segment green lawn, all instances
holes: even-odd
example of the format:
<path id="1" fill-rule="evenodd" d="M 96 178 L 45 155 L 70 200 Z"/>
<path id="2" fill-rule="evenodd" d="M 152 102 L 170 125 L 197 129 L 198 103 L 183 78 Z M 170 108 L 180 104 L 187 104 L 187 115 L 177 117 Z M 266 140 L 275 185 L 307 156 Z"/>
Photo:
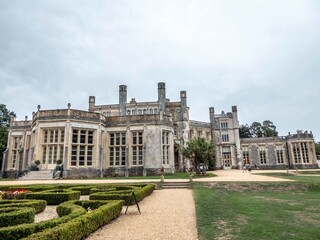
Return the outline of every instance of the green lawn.
<path id="1" fill-rule="evenodd" d="M 306 172 L 301 171 L 300 170 L 298 174 L 284 173 L 253 173 L 256 174 L 268 176 L 276 177 L 293 180 L 300 182 L 307 183 L 320 183 L 320 171 L 313 171 L 309 172 L 305 171 Z M 304 176 L 304 175 L 308 175 L 309 176 Z"/>
<path id="2" fill-rule="evenodd" d="M 303 240 L 320 239 L 320 190 L 308 190 L 307 184 L 274 183 L 199 183 L 193 183 L 193 189 L 196 205 L 196 209 L 198 232 L 200 240 L 215 239 L 241 239 L 245 240 L 252 239 L 295 239 Z"/>
<path id="3" fill-rule="evenodd" d="M 164 179 L 189 179 L 190 174 L 185 172 L 178 172 L 174 174 L 166 174 L 164 175 Z M 103 178 L 106 179 L 114 180 L 121 179 L 159 179 L 161 178 L 160 174 L 159 176 L 137 176 L 121 177 L 117 177 Z M 200 178 L 215 177 L 216 175 L 212 173 L 208 173 L 204 176 L 195 176 L 192 178 Z"/>

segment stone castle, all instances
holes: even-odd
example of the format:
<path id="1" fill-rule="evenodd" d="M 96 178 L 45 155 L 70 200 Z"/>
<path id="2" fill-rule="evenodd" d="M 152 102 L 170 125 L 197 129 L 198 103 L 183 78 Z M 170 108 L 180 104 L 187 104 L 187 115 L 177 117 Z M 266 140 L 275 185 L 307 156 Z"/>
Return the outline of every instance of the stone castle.
<path id="1" fill-rule="evenodd" d="M 37 111 L 32 114 L 32 120 L 17 121 L 12 119 L 8 137 L 8 144 L 4 156 L 2 171 L 2 177 L 12 177 L 29 168 L 36 160 L 40 161 L 39 170 L 49 170 L 55 167 L 57 160 L 62 160 L 64 167 L 64 176 L 68 178 L 118 176 L 145 175 L 157 174 L 162 167 L 166 173 L 172 173 L 192 167 L 189 161 L 178 152 L 179 146 L 185 146 L 189 139 L 196 137 L 201 137 L 214 143 L 216 150 L 216 167 L 222 169 L 236 168 L 239 164 L 249 164 L 263 169 L 308 168 L 317 168 L 315 148 L 312 133 L 299 131 L 295 134 L 282 137 L 240 139 L 237 106 L 232 106 L 231 112 L 216 114 L 213 107 L 209 108 L 210 122 L 202 122 L 189 119 L 189 110 L 186 91 L 180 91 L 180 101 L 172 102 L 166 98 L 166 92 L 165 83 L 161 82 L 158 85 L 158 99 L 150 102 L 138 102 L 134 99 L 127 101 L 127 86 L 119 85 L 119 103 L 112 105 L 96 105 L 96 100 L 94 96 L 89 96 L 89 110 L 85 111 L 72 109 L 69 103 L 66 109 L 42 110 L 39 104 Z"/>

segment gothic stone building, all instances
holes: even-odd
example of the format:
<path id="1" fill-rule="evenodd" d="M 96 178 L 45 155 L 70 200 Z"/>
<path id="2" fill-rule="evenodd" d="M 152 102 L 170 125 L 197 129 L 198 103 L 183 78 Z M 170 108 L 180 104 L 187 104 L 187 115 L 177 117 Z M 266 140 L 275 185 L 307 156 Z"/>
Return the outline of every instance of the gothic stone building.
<path id="1" fill-rule="evenodd" d="M 229 169 L 230 168 L 237 168 L 240 161 L 243 165 L 247 164 L 262 169 L 275 169 L 298 168 L 318 168 L 316 157 L 315 146 L 312 132 L 303 132 L 299 130 L 294 134 L 288 134 L 287 136 L 277 137 L 253 138 L 239 138 L 239 126 L 237 110 L 237 106 L 232 106 L 232 111 L 226 113 L 223 111 L 219 114 L 214 114 L 214 108 L 210 108 L 210 116 L 211 128 L 213 135 L 213 140 L 215 144 L 216 152 L 217 168 Z"/>
<path id="2" fill-rule="evenodd" d="M 4 156 L 1 175 L 5 177 L 12 177 L 29 168 L 36 160 L 40 160 L 39 170 L 50 170 L 55 167 L 57 160 L 62 160 L 64 167 L 64 177 L 69 178 L 141 175 L 147 175 L 159 173 L 159 169 L 164 168 L 166 173 L 173 173 L 177 171 L 183 171 L 191 166 L 189 161 L 181 156 L 178 150 L 179 146 L 184 146 L 190 138 L 201 137 L 214 142 L 216 149 L 217 168 L 236 168 L 238 161 L 258 166 L 262 168 L 277 168 L 282 169 L 295 166 L 306 168 L 316 167 L 316 160 L 313 137 L 311 133 L 299 133 L 283 137 L 269 138 L 239 139 L 239 125 L 236 105 L 232 107 L 232 112 L 218 114 L 214 114 L 214 108 L 209 108 L 210 122 L 203 122 L 190 120 L 186 91 L 180 91 L 180 101 L 172 102 L 166 98 L 165 83 L 159 82 L 158 87 L 158 100 L 149 102 L 137 102 L 134 98 L 127 102 L 127 88 L 124 84 L 119 86 L 119 103 L 110 105 L 96 105 L 96 100 L 94 96 L 89 96 L 89 110 L 85 111 L 72 109 L 70 103 L 66 109 L 42 110 L 39 104 L 37 112 L 33 113 L 32 120 L 18 121 L 12 119 L 8 137 L 8 144 Z"/>

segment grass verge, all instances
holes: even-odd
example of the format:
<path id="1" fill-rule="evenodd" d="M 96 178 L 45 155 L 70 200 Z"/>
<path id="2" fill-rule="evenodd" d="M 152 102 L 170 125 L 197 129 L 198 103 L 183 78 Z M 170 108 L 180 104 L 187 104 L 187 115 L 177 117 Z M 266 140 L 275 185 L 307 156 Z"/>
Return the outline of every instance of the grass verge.
<path id="1" fill-rule="evenodd" d="M 319 239 L 320 233 L 320 211 L 319 207 L 320 191 L 312 191 L 302 184 L 295 184 L 288 186 L 288 183 L 281 187 L 279 183 L 274 185 L 271 183 L 266 184 L 252 183 L 193 183 L 193 189 L 196 206 L 197 223 L 199 240 L 214 239 L 238 239 L 242 240 L 255 239 L 297 239 L 301 240 L 308 239 Z"/>

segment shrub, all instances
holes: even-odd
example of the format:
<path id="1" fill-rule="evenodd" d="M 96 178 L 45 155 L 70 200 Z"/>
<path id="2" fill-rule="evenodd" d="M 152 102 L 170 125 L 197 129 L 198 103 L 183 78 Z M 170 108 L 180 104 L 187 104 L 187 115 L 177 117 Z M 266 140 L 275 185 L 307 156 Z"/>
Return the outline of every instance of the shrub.
<path id="1" fill-rule="evenodd" d="M 90 195 L 90 190 L 95 187 L 92 185 L 88 185 L 86 186 L 79 186 L 69 187 L 70 190 L 74 190 L 82 192 L 81 193 L 81 195 Z"/>
<path id="2" fill-rule="evenodd" d="M 35 223 L 23 224 L 15 226 L 12 226 L 0 228 L 0 233 L 1 239 L 12 240 L 16 240 L 21 239 L 25 237 L 27 237 L 31 234 L 43 231 L 48 228 L 52 228 L 57 226 L 60 224 L 64 224 L 82 215 L 87 213 L 87 212 L 83 207 L 76 205 L 71 205 L 73 206 L 69 206 L 69 211 L 65 213 L 66 214 L 62 217 L 45 221 L 43 221 L 39 223 Z M 41 201 L 39 200 L 33 200 L 36 201 Z"/>
<path id="3" fill-rule="evenodd" d="M 133 198 L 132 197 L 132 192 L 134 192 L 136 196 L 137 201 L 141 201 L 144 198 L 152 193 L 155 188 L 155 184 L 149 184 L 145 185 L 124 187 L 126 186 L 116 186 L 116 191 L 95 192 L 90 195 L 90 200 L 123 200 L 125 201 L 125 205 L 131 205 L 135 203 Z M 123 190 L 123 189 L 127 189 L 128 190 Z"/>
<path id="4" fill-rule="evenodd" d="M 118 190 L 114 187 L 106 188 L 100 188 L 94 187 L 96 188 L 91 188 L 90 191 L 90 195 L 97 192 L 106 192 L 114 191 Z"/>
<path id="5" fill-rule="evenodd" d="M 71 220 L 64 224 L 59 225 L 53 228 L 49 228 L 41 232 L 35 233 L 23 239 L 26 240 L 39 240 L 46 239 L 73 240 L 82 239 L 89 235 L 92 232 L 119 216 L 121 212 L 123 204 L 123 201 L 84 201 L 71 201 L 61 204 L 64 206 L 61 208 L 68 208 L 71 204 L 92 207 L 94 210 L 80 216 Z"/>
<path id="6" fill-rule="evenodd" d="M 46 200 L 48 205 L 57 205 L 63 202 L 71 200 L 77 200 L 80 198 L 81 192 L 79 191 L 75 191 L 68 189 L 51 189 L 49 190 L 44 190 L 46 191 L 28 193 L 26 194 L 26 198 L 29 199 L 39 199 Z"/>
<path id="7" fill-rule="evenodd" d="M 0 209 L 4 208 L 13 207 L 21 207 L 19 208 L 26 207 L 30 207 L 35 209 L 36 213 L 37 213 L 41 212 L 45 210 L 47 204 L 45 200 L 4 200 L 0 201 Z"/>
<path id="8" fill-rule="evenodd" d="M 35 214 L 35 210 L 34 208 L 26 207 L 22 208 L 14 207 L 10 207 L 6 208 L 1 208 L 0 211 L 0 227 L 12 226 L 24 223 L 30 223 L 34 222 Z"/>

